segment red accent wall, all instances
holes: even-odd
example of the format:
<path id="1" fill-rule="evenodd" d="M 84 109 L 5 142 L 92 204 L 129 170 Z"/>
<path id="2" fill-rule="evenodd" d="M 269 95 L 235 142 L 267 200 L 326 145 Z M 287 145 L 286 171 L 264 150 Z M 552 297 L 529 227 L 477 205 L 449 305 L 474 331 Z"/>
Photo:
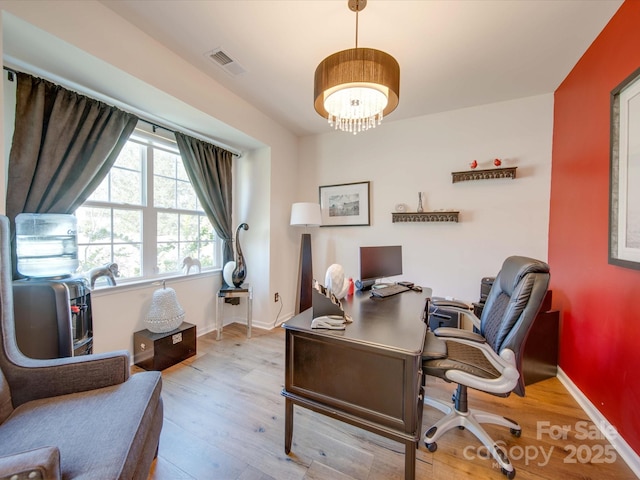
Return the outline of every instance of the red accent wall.
<path id="1" fill-rule="evenodd" d="M 560 366 L 568 376 L 618 431 L 636 453 L 640 453 L 640 271 L 608 265 L 610 93 L 626 77 L 640 67 L 640 0 L 626 0 L 555 93 L 550 211 L 549 250 L 554 306 L 562 312 Z"/>

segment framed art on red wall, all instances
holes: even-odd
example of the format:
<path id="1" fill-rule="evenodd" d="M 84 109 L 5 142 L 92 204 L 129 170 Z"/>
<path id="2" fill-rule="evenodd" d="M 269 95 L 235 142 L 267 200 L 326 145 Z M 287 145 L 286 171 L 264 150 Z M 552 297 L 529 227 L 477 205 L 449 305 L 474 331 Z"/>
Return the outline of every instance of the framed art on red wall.
<path id="1" fill-rule="evenodd" d="M 611 146 L 609 244 L 609 263 L 629 268 L 640 269 L 640 69 L 637 69 L 611 92 Z"/>

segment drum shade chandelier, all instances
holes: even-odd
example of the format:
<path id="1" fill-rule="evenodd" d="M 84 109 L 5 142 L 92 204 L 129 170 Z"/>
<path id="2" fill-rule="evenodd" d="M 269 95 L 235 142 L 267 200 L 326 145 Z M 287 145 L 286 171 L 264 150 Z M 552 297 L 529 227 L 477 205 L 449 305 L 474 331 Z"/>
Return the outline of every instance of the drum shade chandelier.
<path id="1" fill-rule="evenodd" d="M 398 62 L 390 55 L 379 50 L 367 48 L 358 48 L 358 13 L 365 8 L 367 0 L 348 0 L 348 8 L 356 13 L 356 37 L 355 48 L 341 51 L 327 57 L 320 63 L 315 72 L 314 86 L 315 110 L 322 116 L 328 119 L 329 125 L 341 130 L 356 134 L 380 124 L 383 118 L 397 107 L 399 99 L 399 81 L 400 71 Z"/>

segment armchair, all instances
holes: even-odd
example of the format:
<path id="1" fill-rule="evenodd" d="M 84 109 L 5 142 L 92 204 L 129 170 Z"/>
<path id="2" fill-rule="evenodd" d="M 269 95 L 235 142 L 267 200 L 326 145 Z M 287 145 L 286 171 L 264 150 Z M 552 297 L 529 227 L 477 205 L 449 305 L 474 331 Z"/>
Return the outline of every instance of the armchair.
<path id="1" fill-rule="evenodd" d="M 127 351 L 48 360 L 37 360 L 26 357 L 19 350 L 16 343 L 12 289 L 9 222 L 6 216 L 0 216 L 0 478 L 91 479 L 147 479 L 152 461 L 157 454 L 158 442 L 163 420 L 163 408 L 161 396 L 161 378 L 159 372 L 144 372 L 129 376 L 130 359 Z"/>
<path id="2" fill-rule="evenodd" d="M 513 435 L 520 437 L 521 427 L 515 421 L 498 415 L 468 408 L 467 388 L 471 388 L 506 398 L 512 392 L 524 397 L 524 382 L 521 372 L 523 348 L 527 336 L 544 298 L 549 282 L 549 268 L 546 263 L 525 257 L 513 256 L 505 260 L 488 296 L 480 320 L 473 314 L 469 306 L 461 302 L 434 299 L 432 304 L 435 309 L 441 307 L 462 313 L 471 319 L 479 333 L 453 328 L 442 327 L 427 333 L 423 354 L 423 373 L 457 384 L 452 405 L 426 396 L 423 402 L 445 413 L 444 417 L 426 431 L 425 443 L 429 451 L 436 452 L 437 440 L 445 433 L 455 427 L 468 429 L 484 444 L 501 468 L 502 473 L 510 479 L 515 478 L 515 470 L 504 450 L 490 437 L 480 424 L 490 423 L 508 427 Z"/>

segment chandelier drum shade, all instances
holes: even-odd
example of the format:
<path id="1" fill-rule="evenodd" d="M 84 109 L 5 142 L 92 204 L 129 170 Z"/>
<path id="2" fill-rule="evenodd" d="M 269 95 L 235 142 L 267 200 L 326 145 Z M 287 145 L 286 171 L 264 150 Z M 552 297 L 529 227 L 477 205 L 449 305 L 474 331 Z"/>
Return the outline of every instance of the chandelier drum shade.
<path id="1" fill-rule="evenodd" d="M 400 68 L 398 62 L 390 55 L 379 50 L 367 48 L 354 48 L 335 53 L 324 59 L 316 69 L 314 85 L 315 109 L 320 115 L 328 119 L 329 123 L 338 129 L 355 133 L 374 127 L 382 121 L 383 117 L 395 110 L 399 101 Z"/>
<path id="2" fill-rule="evenodd" d="M 399 100 L 400 70 L 398 62 L 391 55 L 379 50 L 368 48 L 358 48 L 358 35 L 357 18 L 358 12 L 366 6 L 366 0 L 349 0 L 349 8 L 356 13 L 356 48 L 340 51 L 325 58 L 316 68 L 314 82 L 314 108 L 322 116 L 328 119 L 329 124 L 339 130 L 356 133 L 372 128 L 381 123 L 382 119 L 397 107 Z"/>

